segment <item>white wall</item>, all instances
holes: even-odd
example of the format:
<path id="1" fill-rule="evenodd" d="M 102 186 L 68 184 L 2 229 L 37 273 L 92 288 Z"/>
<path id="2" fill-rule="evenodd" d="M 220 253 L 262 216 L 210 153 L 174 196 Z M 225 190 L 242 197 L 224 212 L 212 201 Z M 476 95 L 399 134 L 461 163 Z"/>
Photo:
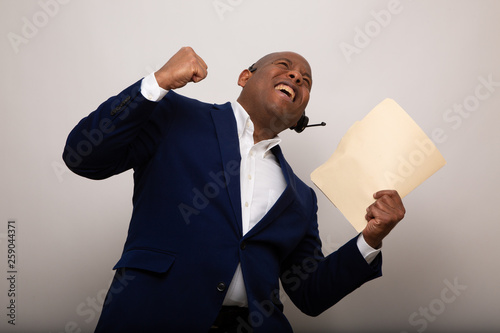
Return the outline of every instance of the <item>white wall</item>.
<path id="1" fill-rule="evenodd" d="M 102 298 L 112 276 L 111 268 L 119 257 L 126 234 L 131 208 L 132 181 L 130 172 L 99 182 L 83 179 L 67 171 L 60 157 L 66 137 L 77 121 L 96 108 L 99 103 L 160 66 L 183 45 L 191 45 L 209 64 L 209 76 L 204 82 L 181 89 L 181 94 L 211 102 L 224 102 L 237 97 L 236 79 L 239 72 L 264 54 L 278 50 L 292 50 L 303 54 L 313 66 L 314 85 L 308 112 L 312 122 L 325 121 L 328 127 L 308 130 L 301 134 L 284 133 L 282 148 L 297 174 L 313 187 L 308 175 L 331 155 L 346 130 L 387 96 L 396 100 L 434 141 L 449 163 L 404 199 L 408 216 L 384 242 L 384 278 L 372 281 L 317 318 L 305 317 L 286 299 L 286 313 L 297 332 L 499 332 L 500 286 L 498 203 L 500 182 L 497 172 L 500 162 L 498 125 L 500 100 L 500 1 L 435 0 L 431 1 L 404 0 L 338 1 L 194 0 L 190 1 L 0 0 L 1 57 L 0 182 L 0 332 L 91 332 L 96 324 Z M 354 229 L 318 190 L 320 229 L 327 254 L 355 235 Z M 7 256 L 9 219 L 16 220 L 16 326 L 9 325 Z M 359 31 L 367 29 L 370 36 L 363 39 Z M 486 87 L 481 80 L 495 82 Z"/>

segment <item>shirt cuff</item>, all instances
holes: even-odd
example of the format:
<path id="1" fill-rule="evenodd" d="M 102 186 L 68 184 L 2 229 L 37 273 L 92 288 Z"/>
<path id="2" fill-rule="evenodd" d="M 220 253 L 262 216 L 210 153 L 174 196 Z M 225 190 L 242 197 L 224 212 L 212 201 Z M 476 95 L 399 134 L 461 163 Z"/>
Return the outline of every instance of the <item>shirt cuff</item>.
<path id="1" fill-rule="evenodd" d="M 369 264 L 371 264 L 376 257 L 381 251 L 381 249 L 375 249 L 368 245 L 364 239 L 363 235 L 361 232 L 357 240 L 357 245 L 360 252 L 367 262 Z"/>
<path id="2" fill-rule="evenodd" d="M 141 85 L 141 93 L 144 97 L 150 101 L 157 102 L 161 100 L 169 91 L 159 87 L 153 72 L 142 80 Z"/>

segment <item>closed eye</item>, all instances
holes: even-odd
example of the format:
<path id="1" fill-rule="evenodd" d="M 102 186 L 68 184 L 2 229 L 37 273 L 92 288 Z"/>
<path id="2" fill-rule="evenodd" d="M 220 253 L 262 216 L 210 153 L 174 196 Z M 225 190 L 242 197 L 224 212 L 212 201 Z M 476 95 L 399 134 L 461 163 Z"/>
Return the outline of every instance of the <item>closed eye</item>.
<path id="1" fill-rule="evenodd" d="M 289 68 L 289 64 L 286 62 L 284 61 L 280 61 L 276 63 L 278 65 L 283 67 L 287 69 Z"/>
<path id="2" fill-rule="evenodd" d="M 289 70 L 291 67 L 291 61 L 287 59 L 278 59 L 274 64 L 284 69 Z M 306 73 L 302 74 L 303 80 L 307 85 L 309 89 L 310 89 L 312 85 L 312 81 L 309 74 L 304 74 Z"/>

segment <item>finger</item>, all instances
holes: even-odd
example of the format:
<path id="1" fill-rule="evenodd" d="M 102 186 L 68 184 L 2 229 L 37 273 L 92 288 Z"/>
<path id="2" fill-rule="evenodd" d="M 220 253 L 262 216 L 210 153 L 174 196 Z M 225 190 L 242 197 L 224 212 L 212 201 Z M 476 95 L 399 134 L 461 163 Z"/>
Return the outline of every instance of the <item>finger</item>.
<path id="1" fill-rule="evenodd" d="M 377 207 L 383 210 L 393 210 L 398 209 L 398 205 L 397 204 L 393 199 L 393 198 L 387 195 L 384 195 L 376 200 L 374 203 Z"/>
<path id="2" fill-rule="evenodd" d="M 193 74 L 191 80 L 196 83 L 202 80 L 207 77 L 208 73 L 208 66 L 204 60 L 192 49 L 190 49 L 190 51 L 196 62 L 196 67 L 193 71 Z"/>
<path id="3" fill-rule="evenodd" d="M 387 203 L 387 204 L 396 209 L 398 209 L 404 207 L 403 204 L 402 200 L 398 192 L 394 190 L 384 190 L 376 192 L 373 196 L 377 200 L 381 199 Z"/>
<path id="4" fill-rule="evenodd" d="M 378 220 L 386 217 L 388 214 L 383 208 L 383 207 L 380 208 L 376 206 L 376 203 L 375 203 L 371 205 L 366 209 L 365 219 L 368 221 L 373 220 Z"/>
<path id="5" fill-rule="evenodd" d="M 368 222 L 369 221 L 373 218 L 373 215 L 369 206 L 366 210 L 365 218 Z"/>
<path id="6" fill-rule="evenodd" d="M 397 191 L 396 190 L 386 189 L 387 190 L 382 190 L 375 192 L 373 196 L 376 200 L 377 199 L 385 195 L 392 197 L 399 197 L 399 195 Z"/>
<path id="7" fill-rule="evenodd" d="M 376 201 L 374 202 L 366 208 L 366 213 L 365 217 L 368 221 L 375 218 L 375 212 L 374 214 L 375 204 L 377 203 Z"/>
<path id="8" fill-rule="evenodd" d="M 197 83 L 204 79 L 208 75 L 196 75 L 196 74 L 192 76 L 191 81 L 192 82 Z"/>
<path id="9" fill-rule="evenodd" d="M 391 206 L 385 202 L 381 199 L 374 203 L 371 209 L 371 214 L 373 214 L 374 218 L 386 222 L 398 222 L 403 219 L 406 212 L 402 205 L 395 208 Z"/>
<path id="10" fill-rule="evenodd" d="M 193 70 L 193 74 L 191 80 L 196 83 L 200 81 L 207 77 L 208 73 L 207 69 L 200 64 L 198 63 L 197 67 Z"/>
<path id="11" fill-rule="evenodd" d="M 208 69 L 208 66 L 203 59 L 204 58 L 201 58 L 198 54 L 194 53 L 201 67 L 205 68 L 203 69 Z"/>
<path id="12" fill-rule="evenodd" d="M 402 204 L 402 200 L 399 194 L 396 190 L 382 190 L 377 192 L 373 195 L 374 199 L 377 199 L 383 197 L 384 195 L 388 196 L 398 204 Z"/>
<path id="13" fill-rule="evenodd" d="M 380 206 L 374 205 L 370 210 L 369 214 L 366 214 L 373 219 L 379 221 L 386 221 L 390 220 L 392 213 L 393 215 L 393 211 L 392 209 L 388 209 L 387 206 Z"/>
<path id="14" fill-rule="evenodd" d="M 198 82 L 202 80 L 207 77 L 208 73 L 208 67 L 204 60 L 197 54 L 193 51 L 193 53 L 196 63 L 196 67 L 193 71 L 192 81 L 194 82 Z"/>

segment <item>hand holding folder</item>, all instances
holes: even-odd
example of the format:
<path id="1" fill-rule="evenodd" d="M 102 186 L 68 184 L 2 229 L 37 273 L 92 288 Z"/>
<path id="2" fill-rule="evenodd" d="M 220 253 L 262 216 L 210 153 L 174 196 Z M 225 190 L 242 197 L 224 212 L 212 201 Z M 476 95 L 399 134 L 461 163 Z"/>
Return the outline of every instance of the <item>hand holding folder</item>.
<path id="1" fill-rule="evenodd" d="M 404 110 L 393 99 L 385 99 L 361 120 L 355 123 L 347 132 L 341 140 L 337 148 L 329 160 L 312 172 L 311 179 L 318 187 L 343 214 L 358 232 L 362 231 L 367 223 L 365 219 L 366 208 L 374 202 L 373 194 L 379 190 L 390 189 L 396 190 L 402 198 L 447 163 L 434 144 Z"/>

